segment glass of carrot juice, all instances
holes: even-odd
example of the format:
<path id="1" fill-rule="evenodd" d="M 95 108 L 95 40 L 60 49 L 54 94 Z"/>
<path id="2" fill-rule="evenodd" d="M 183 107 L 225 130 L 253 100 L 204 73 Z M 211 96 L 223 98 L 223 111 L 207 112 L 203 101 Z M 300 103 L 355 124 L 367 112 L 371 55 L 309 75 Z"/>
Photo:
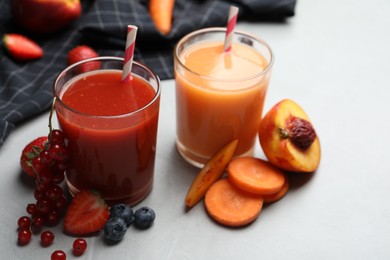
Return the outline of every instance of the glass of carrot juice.
<path id="1" fill-rule="evenodd" d="M 238 139 L 238 147 L 235 156 L 246 156 L 253 155 L 259 124 L 261 119 L 264 101 L 271 76 L 271 71 L 274 59 L 273 54 L 267 43 L 253 35 L 238 31 L 234 31 L 232 47 L 229 52 L 224 52 L 224 40 L 227 28 L 206 28 L 188 34 L 179 41 L 174 50 L 174 67 L 176 87 L 176 145 L 179 152 L 186 161 L 195 166 L 202 167 L 215 152 L 233 139 Z"/>
<path id="2" fill-rule="evenodd" d="M 152 189 L 153 181 L 160 96 L 160 80 L 149 68 L 136 62 L 132 66 L 132 79 L 127 83 L 121 81 L 123 63 L 123 59 L 114 57 L 99 57 L 80 62 L 70 66 L 60 73 L 54 82 L 55 108 L 59 124 L 67 140 L 70 157 L 69 167 L 66 171 L 66 180 L 69 191 L 74 194 L 84 189 L 90 189 L 98 191 L 109 204 L 123 202 L 132 205 L 141 201 Z"/>

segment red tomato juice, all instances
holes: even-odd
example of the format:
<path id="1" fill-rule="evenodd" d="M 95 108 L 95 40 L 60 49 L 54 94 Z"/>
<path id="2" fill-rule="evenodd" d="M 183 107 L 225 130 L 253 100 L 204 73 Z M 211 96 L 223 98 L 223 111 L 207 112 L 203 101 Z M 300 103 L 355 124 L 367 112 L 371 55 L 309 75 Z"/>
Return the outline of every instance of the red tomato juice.
<path id="1" fill-rule="evenodd" d="M 128 83 L 121 82 L 121 71 L 113 71 L 84 74 L 71 82 L 60 95 L 62 103 L 66 106 L 56 105 L 57 116 L 61 127 L 67 139 L 70 155 L 70 166 L 66 174 L 68 187 L 71 193 L 75 193 L 83 189 L 93 189 L 99 191 L 105 199 L 114 203 L 121 201 L 130 204 L 135 204 L 144 198 L 151 190 L 153 181 L 159 106 L 159 96 L 155 102 L 150 102 L 157 96 L 156 92 L 149 83 L 137 76 L 133 76 L 132 80 Z"/>

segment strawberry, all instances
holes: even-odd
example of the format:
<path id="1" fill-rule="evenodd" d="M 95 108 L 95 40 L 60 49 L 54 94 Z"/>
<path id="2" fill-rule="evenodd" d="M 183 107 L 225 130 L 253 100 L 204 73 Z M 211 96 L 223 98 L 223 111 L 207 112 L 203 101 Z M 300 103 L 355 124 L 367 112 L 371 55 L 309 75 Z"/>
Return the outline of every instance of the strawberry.
<path id="1" fill-rule="evenodd" d="M 47 136 L 43 136 L 35 139 L 25 146 L 25 147 L 22 152 L 20 160 L 20 164 L 23 170 L 28 176 L 36 178 L 36 174 L 34 171 L 32 167 L 32 159 L 37 156 L 39 156 L 40 153 L 45 147 L 48 143 L 48 138 Z"/>
<path id="2" fill-rule="evenodd" d="M 65 216 L 64 223 L 64 230 L 68 233 L 74 235 L 84 235 L 96 232 L 102 229 L 109 218 L 109 208 L 98 192 L 87 190 L 83 190 L 75 195 L 68 208 Z"/>
<path id="3" fill-rule="evenodd" d="M 18 34 L 5 34 L 3 38 L 3 42 L 5 47 L 11 56 L 15 59 L 20 61 L 24 61 L 41 58 L 44 53 L 41 47 L 36 43 L 30 39 L 22 35 Z"/>
<path id="4" fill-rule="evenodd" d="M 71 65 L 75 63 L 89 58 L 93 58 L 98 57 L 98 55 L 95 51 L 95 50 L 90 47 L 85 45 L 81 45 L 76 47 L 69 51 L 67 59 L 68 65 Z M 92 62 L 81 65 L 79 73 L 86 72 L 92 70 L 99 69 L 100 67 L 100 62 Z"/>

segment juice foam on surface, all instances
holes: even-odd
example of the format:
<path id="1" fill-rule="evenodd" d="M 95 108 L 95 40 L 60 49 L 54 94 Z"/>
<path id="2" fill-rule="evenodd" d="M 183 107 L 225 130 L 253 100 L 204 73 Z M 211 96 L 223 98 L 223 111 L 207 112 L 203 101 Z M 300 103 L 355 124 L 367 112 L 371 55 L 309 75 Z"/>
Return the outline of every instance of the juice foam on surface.
<path id="1" fill-rule="evenodd" d="M 154 90 L 142 79 L 135 77 L 129 82 L 125 83 L 121 81 L 121 71 L 117 70 L 108 70 L 103 73 L 96 71 L 83 74 L 70 81 L 68 85 L 61 95 L 62 102 L 75 110 L 86 114 L 98 116 L 113 116 L 126 114 L 137 110 L 145 106 L 152 100 L 155 95 Z"/>

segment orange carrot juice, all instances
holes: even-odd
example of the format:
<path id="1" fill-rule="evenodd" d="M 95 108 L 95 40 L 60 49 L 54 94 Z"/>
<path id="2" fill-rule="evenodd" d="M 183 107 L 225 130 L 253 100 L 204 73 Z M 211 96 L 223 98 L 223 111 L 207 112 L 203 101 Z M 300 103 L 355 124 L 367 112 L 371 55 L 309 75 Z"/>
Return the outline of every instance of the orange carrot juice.
<path id="1" fill-rule="evenodd" d="M 193 165 L 200 167 L 220 148 L 233 139 L 239 139 L 239 144 L 235 155 L 240 156 L 253 154 L 259 123 L 261 119 L 263 106 L 270 75 L 270 68 L 272 64 L 272 55 L 269 50 L 268 56 L 263 54 L 257 48 L 258 43 L 256 39 L 245 34 L 236 39 L 230 52 L 223 52 L 223 41 L 212 38 L 208 39 L 207 35 L 203 35 L 202 40 L 190 39 L 194 33 L 180 41 L 176 49 L 175 61 L 176 98 L 177 106 L 177 147 L 182 156 Z M 179 46 L 188 39 L 190 41 L 184 46 Z M 202 30 L 209 34 L 210 29 Z"/>

